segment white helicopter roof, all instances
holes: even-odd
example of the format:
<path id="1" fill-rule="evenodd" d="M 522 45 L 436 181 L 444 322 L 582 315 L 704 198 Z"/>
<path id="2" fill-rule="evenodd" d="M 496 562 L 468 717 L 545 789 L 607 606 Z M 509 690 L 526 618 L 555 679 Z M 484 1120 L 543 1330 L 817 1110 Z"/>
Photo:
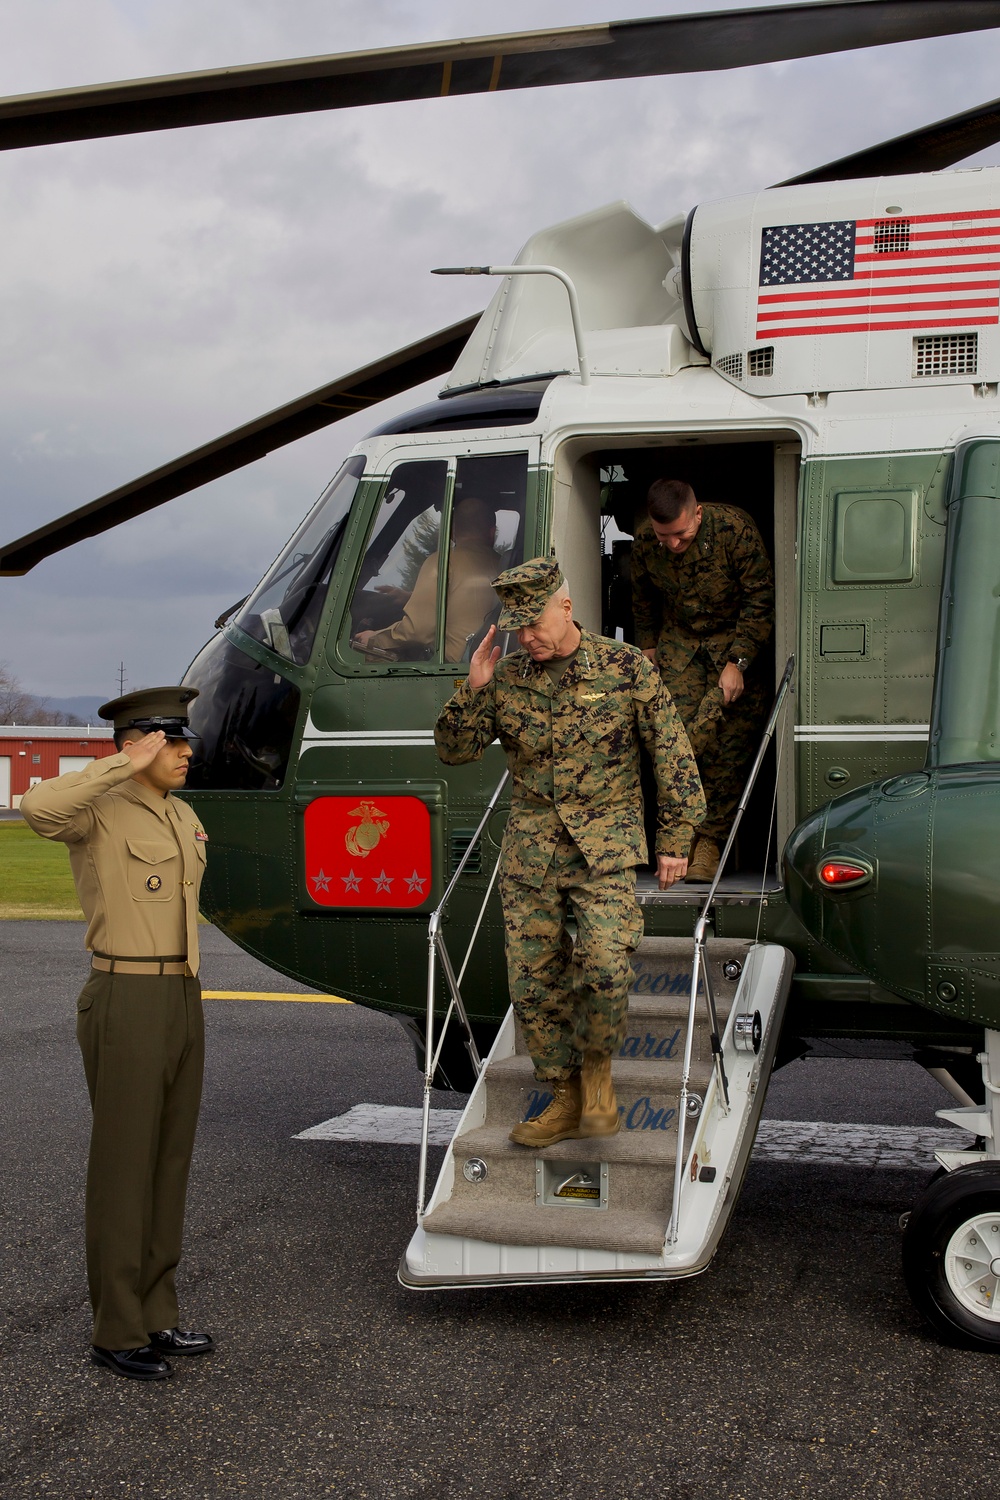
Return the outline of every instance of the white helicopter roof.
<path id="1" fill-rule="evenodd" d="M 621 201 L 545 230 L 529 239 L 514 264 L 554 264 L 571 277 L 578 292 L 586 352 L 593 375 L 670 376 L 709 359 L 719 374 L 756 397 L 993 381 L 1000 379 L 1000 168 L 980 169 L 784 187 L 699 206 L 689 218 L 686 246 L 682 214 L 654 228 Z M 554 277 L 504 277 L 444 387 L 445 391 L 578 369 L 566 289 Z"/>

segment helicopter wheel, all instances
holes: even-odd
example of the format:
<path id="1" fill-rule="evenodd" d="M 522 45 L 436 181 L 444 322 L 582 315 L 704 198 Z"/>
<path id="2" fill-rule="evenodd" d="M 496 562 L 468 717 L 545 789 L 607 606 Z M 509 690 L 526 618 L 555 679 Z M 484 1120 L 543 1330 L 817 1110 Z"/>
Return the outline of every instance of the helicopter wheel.
<path id="1" fill-rule="evenodd" d="M 948 1341 L 988 1352 L 1000 1351 L 1000 1161 L 973 1163 L 934 1179 L 910 1215 L 903 1238 L 903 1274 L 912 1299 L 932 1327 Z"/>

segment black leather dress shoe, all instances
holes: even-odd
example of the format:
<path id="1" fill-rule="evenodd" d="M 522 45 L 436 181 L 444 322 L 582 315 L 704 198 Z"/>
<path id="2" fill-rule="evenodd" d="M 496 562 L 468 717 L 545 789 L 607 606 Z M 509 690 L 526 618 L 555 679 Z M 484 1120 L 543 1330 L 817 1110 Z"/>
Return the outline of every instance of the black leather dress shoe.
<path id="1" fill-rule="evenodd" d="M 162 1355 L 192 1355 L 210 1352 L 215 1348 L 213 1338 L 205 1333 L 174 1328 L 150 1333 L 150 1346 Z"/>
<path id="2" fill-rule="evenodd" d="M 113 1350 L 91 1346 L 91 1359 L 96 1364 L 103 1365 L 124 1377 L 143 1380 L 155 1380 L 169 1378 L 174 1372 L 159 1350 L 148 1345 L 128 1350 Z"/>

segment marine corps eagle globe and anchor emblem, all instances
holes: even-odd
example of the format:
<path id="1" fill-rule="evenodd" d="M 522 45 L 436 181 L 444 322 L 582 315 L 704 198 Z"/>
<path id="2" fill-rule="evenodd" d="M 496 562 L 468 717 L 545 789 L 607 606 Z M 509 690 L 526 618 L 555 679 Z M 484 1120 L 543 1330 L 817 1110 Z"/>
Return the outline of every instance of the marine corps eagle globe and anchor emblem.
<path id="1" fill-rule="evenodd" d="M 349 815 L 360 820 L 348 829 L 345 838 L 345 846 L 350 854 L 360 858 L 366 858 L 377 845 L 390 828 L 390 821 L 384 812 L 371 800 L 363 799 L 357 807 L 351 810 Z"/>

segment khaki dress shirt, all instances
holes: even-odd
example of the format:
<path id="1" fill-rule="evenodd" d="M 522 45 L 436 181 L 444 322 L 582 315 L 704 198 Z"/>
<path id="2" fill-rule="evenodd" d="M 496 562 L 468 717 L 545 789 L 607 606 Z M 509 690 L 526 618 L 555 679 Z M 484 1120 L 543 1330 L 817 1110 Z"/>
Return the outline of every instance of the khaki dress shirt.
<path id="1" fill-rule="evenodd" d="M 21 813 L 37 834 L 67 844 L 78 896 L 88 923 L 85 941 L 87 950 L 118 958 L 186 957 L 187 974 L 196 976 L 199 966 L 197 919 L 199 890 L 205 867 L 207 838 L 199 818 L 187 804 L 168 794 L 165 798 L 133 780 L 130 757 L 122 753 L 93 762 L 87 768 L 36 784 L 22 798 Z"/>
<path id="2" fill-rule="evenodd" d="M 497 554 L 489 545 L 475 543 L 458 543 L 451 549 L 447 593 L 445 661 L 463 661 L 468 640 L 481 629 L 488 614 L 496 608 L 499 601 L 491 586 L 498 567 Z M 422 564 L 402 618 L 374 635 L 368 644 L 374 648 L 397 654 L 402 660 L 427 656 L 435 645 L 437 609 L 438 553 L 433 552 Z"/>

